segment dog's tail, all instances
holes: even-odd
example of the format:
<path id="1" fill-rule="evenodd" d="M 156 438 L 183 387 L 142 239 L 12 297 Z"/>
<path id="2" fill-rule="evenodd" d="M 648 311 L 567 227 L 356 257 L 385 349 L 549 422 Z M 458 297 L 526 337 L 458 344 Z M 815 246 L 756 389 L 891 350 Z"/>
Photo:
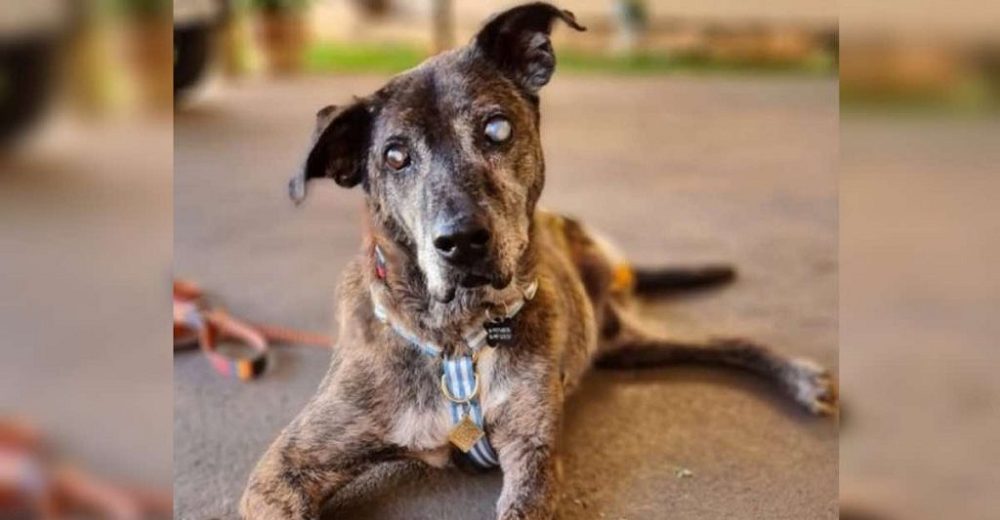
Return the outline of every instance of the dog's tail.
<path id="1" fill-rule="evenodd" d="M 634 285 L 636 293 L 642 295 L 664 295 L 677 292 L 711 288 L 732 282 L 736 276 L 736 271 L 732 266 L 719 264 L 688 268 L 683 267 L 651 268 L 637 267 L 633 269 Z"/>

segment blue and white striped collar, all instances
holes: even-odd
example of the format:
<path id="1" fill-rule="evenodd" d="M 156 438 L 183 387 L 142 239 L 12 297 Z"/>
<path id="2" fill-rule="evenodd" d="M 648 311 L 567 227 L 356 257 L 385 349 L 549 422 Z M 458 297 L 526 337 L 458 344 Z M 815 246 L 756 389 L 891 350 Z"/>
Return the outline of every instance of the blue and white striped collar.
<path id="1" fill-rule="evenodd" d="M 536 279 L 520 292 L 521 296 L 512 303 L 504 305 L 504 312 L 499 316 L 492 315 L 489 311 L 485 312 L 482 319 L 474 321 L 472 325 L 468 327 L 463 335 L 463 340 L 468 348 L 474 353 L 478 351 L 486 344 L 487 332 L 484 326 L 487 322 L 498 319 L 510 319 L 517 315 L 528 301 L 534 298 L 539 284 Z M 388 325 L 400 336 L 423 353 L 433 357 L 440 357 L 446 349 L 435 343 L 424 339 L 393 318 L 391 314 L 381 302 L 379 296 L 382 292 L 382 282 L 376 282 L 379 286 L 373 286 L 371 291 L 374 313 L 377 319 Z"/>

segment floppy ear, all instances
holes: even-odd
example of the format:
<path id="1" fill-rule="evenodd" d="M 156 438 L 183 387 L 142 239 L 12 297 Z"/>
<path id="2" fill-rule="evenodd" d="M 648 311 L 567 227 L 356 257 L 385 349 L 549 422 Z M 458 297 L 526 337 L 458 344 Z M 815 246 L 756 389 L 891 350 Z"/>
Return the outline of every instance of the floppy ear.
<path id="1" fill-rule="evenodd" d="M 569 11 L 559 9 L 549 4 L 538 2 L 516 7 L 495 16 L 482 28 L 475 38 L 475 44 L 483 54 L 514 81 L 532 95 L 536 95 L 539 89 L 549 82 L 554 71 L 556 61 L 549 36 L 555 19 L 560 19 L 576 30 L 585 31 L 585 27 L 578 24 L 573 14 Z"/>
<path id="2" fill-rule="evenodd" d="M 316 113 L 316 127 L 314 132 L 312 145 L 301 171 L 289 181 L 289 195 L 294 202 L 299 203 L 306 197 L 306 182 L 316 178 L 332 178 L 339 186 L 352 187 L 364 180 L 373 116 L 368 106 L 364 101 L 358 101 L 346 107 L 327 106 Z"/>

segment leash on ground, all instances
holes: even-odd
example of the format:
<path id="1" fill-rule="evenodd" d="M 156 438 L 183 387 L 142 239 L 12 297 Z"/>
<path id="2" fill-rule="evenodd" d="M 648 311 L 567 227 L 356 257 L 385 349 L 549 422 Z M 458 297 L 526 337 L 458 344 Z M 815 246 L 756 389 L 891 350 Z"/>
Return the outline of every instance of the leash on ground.
<path id="1" fill-rule="evenodd" d="M 172 502 L 169 490 L 137 487 L 106 479 L 69 463 L 57 456 L 37 425 L 23 418 L 0 417 L 0 518 L 27 518 L 50 519 L 77 518 L 103 518 L 113 520 L 131 520 L 149 518 L 170 518 L 172 514 Z"/>
<path id="2" fill-rule="evenodd" d="M 174 352 L 199 347 L 216 371 L 225 376 L 247 381 L 260 377 L 267 369 L 270 343 L 296 344 L 332 348 L 332 341 L 328 336 L 279 326 L 249 323 L 233 316 L 220 307 L 212 307 L 206 301 L 203 291 L 195 283 L 176 279 L 173 284 L 173 310 Z M 218 347 L 222 339 L 235 340 L 249 347 L 254 352 L 248 356 L 240 356 L 221 351 Z"/>

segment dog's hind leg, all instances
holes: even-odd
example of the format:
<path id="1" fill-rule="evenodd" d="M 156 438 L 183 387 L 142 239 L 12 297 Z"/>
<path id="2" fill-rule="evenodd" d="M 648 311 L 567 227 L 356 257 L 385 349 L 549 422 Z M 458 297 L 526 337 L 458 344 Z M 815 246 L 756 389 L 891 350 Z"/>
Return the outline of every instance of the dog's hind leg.
<path id="1" fill-rule="evenodd" d="M 749 340 L 738 338 L 713 339 L 703 343 L 675 341 L 648 331 L 631 315 L 619 311 L 614 314 L 619 321 L 618 331 L 614 338 L 606 342 L 595 360 L 595 367 L 607 369 L 635 369 L 656 368 L 676 364 L 703 364 L 727 366 L 749 371 L 772 381 L 785 393 L 814 414 L 821 415 L 831 414 L 836 410 L 837 396 L 836 386 L 829 372 L 808 359 L 787 357 L 775 352 L 767 347 Z"/>

